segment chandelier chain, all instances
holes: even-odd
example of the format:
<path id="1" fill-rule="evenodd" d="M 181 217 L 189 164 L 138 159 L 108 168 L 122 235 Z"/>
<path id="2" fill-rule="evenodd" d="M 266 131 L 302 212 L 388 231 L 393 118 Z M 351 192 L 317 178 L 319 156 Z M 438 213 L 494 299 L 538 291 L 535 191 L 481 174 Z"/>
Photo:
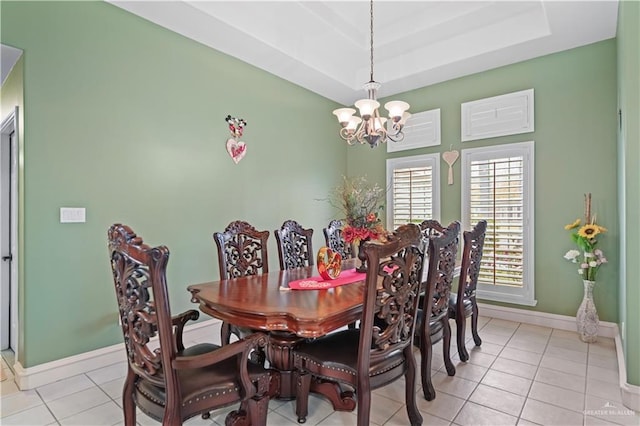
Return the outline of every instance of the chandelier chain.
<path id="1" fill-rule="evenodd" d="M 373 74 L 373 66 L 374 62 L 373 55 L 374 48 L 373 43 L 373 21 L 374 17 L 373 12 L 373 0 L 371 0 L 370 3 L 370 81 L 372 82 L 374 81 Z"/>

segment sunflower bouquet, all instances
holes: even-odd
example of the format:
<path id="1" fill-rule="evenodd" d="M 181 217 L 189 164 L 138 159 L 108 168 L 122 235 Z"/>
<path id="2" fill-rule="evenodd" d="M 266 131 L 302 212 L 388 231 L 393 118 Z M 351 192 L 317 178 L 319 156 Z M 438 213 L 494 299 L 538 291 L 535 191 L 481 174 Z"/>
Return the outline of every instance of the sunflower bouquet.
<path id="1" fill-rule="evenodd" d="M 564 256 L 564 258 L 574 263 L 579 263 L 578 273 L 582 276 L 584 280 L 595 281 L 599 269 L 601 265 L 608 262 L 602 251 L 597 246 L 597 237 L 607 231 L 607 229 L 596 224 L 595 217 L 591 218 L 591 194 L 585 194 L 585 216 L 584 223 L 578 218 L 572 223 L 565 226 L 565 230 L 571 231 L 571 238 L 580 250 L 569 250 Z"/>

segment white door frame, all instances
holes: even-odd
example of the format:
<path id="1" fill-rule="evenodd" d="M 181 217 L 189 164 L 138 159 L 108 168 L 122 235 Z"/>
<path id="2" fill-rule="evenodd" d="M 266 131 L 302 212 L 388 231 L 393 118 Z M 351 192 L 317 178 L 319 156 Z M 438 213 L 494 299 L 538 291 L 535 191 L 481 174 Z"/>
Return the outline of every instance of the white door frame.
<path id="1" fill-rule="evenodd" d="M 10 284 L 2 280 L 0 302 L 3 315 L 0 333 L 2 342 L 2 350 L 8 346 L 14 351 L 17 360 L 18 344 L 18 306 L 18 182 L 19 114 L 18 106 L 3 120 L 0 125 L 0 140 L 2 156 L 10 155 L 10 176 L 3 177 L 9 179 L 10 191 L 10 209 L 3 202 L 1 215 L 8 214 L 10 218 L 10 238 L 11 246 L 8 253 L 2 252 L 2 256 L 11 254 L 12 258 L 10 262 L 0 261 L 0 274 L 5 273 L 4 269 L 10 266 Z M 11 305 L 11 314 L 7 325 L 5 314 Z M 6 236 L 1 235 L 3 251 Z M 6 160 L 1 159 L 3 166 L 8 164 Z"/>

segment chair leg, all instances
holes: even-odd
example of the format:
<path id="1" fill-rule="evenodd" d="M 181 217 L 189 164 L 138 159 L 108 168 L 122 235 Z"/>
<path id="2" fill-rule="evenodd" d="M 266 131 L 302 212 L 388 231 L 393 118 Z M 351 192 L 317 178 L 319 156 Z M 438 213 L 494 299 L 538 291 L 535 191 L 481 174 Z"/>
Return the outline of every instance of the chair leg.
<path id="1" fill-rule="evenodd" d="M 432 347 L 429 327 L 424 327 L 420 341 L 420 349 L 422 361 L 421 370 L 421 378 L 424 397 L 429 401 L 435 399 L 436 393 L 432 383 L 431 377 Z"/>
<path id="2" fill-rule="evenodd" d="M 296 383 L 296 414 L 298 418 L 298 423 L 305 423 L 308 412 L 308 401 L 310 390 L 311 381 L 312 375 L 307 372 L 302 372 L 301 373 L 299 369 L 296 374 L 297 378 Z"/>
<path id="3" fill-rule="evenodd" d="M 459 357 L 462 362 L 466 362 L 469 360 L 469 356 L 468 352 L 466 348 L 465 339 L 466 317 L 463 315 L 456 314 L 456 318 L 457 346 Z"/>
<path id="4" fill-rule="evenodd" d="M 128 367 L 124 385 L 123 390 L 123 406 L 124 418 L 125 426 L 136 426 L 136 408 L 133 396 L 134 391 L 135 373 Z"/>
<path id="5" fill-rule="evenodd" d="M 226 345 L 230 343 L 230 337 L 231 333 L 230 328 L 230 324 L 225 321 L 225 322 L 222 323 L 221 330 L 221 344 L 222 346 Z"/>
<path id="6" fill-rule="evenodd" d="M 269 400 L 269 395 L 262 395 L 262 396 L 249 399 L 247 408 L 248 414 L 249 419 L 252 426 L 265 426 L 267 421 L 268 406 Z"/>
<path id="7" fill-rule="evenodd" d="M 405 394 L 407 414 L 410 420 L 411 425 L 422 425 L 423 419 L 417 407 L 415 387 L 416 383 L 416 375 L 417 369 L 412 347 L 410 346 L 405 349 L 405 356 L 407 364 L 407 369 L 405 373 L 405 386 L 406 384 Z"/>
<path id="8" fill-rule="evenodd" d="M 443 353 L 444 361 L 448 376 L 454 376 L 456 371 L 450 357 L 451 335 L 451 330 L 448 316 L 446 316 L 442 319 L 443 337 Z"/>
<path id="9" fill-rule="evenodd" d="M 478 307 L 475 299 L 476 298 L 472 299 L 472 308 L 471 327 L 473 339 L 476 346 L 481 346 L 482 342 L 481 338 L 479 337 L 477 328 L 478 316 Z"/>

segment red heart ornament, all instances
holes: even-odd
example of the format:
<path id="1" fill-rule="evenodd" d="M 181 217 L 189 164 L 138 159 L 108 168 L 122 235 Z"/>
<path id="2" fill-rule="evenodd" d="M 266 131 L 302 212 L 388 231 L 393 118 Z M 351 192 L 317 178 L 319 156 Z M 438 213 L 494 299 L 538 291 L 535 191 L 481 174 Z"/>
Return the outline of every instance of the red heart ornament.
<path id="1" fill-rule="evenodd" d="M 247 148 L 246 144 L 242 141 L 237 141 L 234 139 L 228 139 L 226 144 L 226 148 L 233 161 L 238 164 L 241 159 L 245 156 Z"/>

